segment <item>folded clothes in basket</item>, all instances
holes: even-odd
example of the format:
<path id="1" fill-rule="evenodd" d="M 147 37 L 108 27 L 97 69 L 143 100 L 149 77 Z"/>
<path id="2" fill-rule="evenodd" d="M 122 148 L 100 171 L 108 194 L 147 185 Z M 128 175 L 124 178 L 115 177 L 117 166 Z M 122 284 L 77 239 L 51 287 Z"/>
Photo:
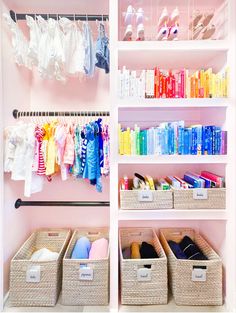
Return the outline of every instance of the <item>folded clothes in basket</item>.
<path id="1" fill-rule="evenodd" d="M 40 262 L 43 261 L 54 261 L 58 259 L 59 253 L 50 251 L 50 250 L 46 248 L 42 248 L 34 252 L 31 257 L 30 260 L 35 262 L 36 261 Z"/>
<path id="2" fill-rule="evenodd" d="M 88 238 L 86 237 L 82 237 L 77 240 L 72 252 L 71 259 L 88 259 L 89 257 L 89 253 L 91 248 L 91 244 Z"/>
<path id="3" fill-rule="evenodd" d="M 104 238 L 100 238 L 102 239 L 95 240 L 92 244 L 91 249 L 89 253 L 89 259 L 103 259 L 107 258 L 108 250 L 108 240 Z"/>
<path id="4" fill-rule="evenodd" d="M 208 260 L 208 259 L 203 253 L 200 249 L 193 241 L 190 237 L 186 236 L 180 241 L 180 243 L 179 244 L 171 240 L 168 241 L 168 243 L 170 247 L 174 254 L 175 254 L 176 258 L 180 259 L 197 260 Z"/>
<path id="5" fill-rule="evenodd" d="M 140 249 L 141 258 L 144 259 L 158 258 L 158 255 L 154 247 L 150 244 L 146 242 L 142 242 Z"/>
<path id="6" fill-rule="evenodd" d="M 142 242 L 141 247 L 138 242 L 132 242 L 130 247 L 127 247 L 122 250 L 123 258 L 126 259 L 145 259 L 158 258 L 158 255 L 154 247 L 150 244 L 146 242 Z"/>
<path id="7" fill-rule="evenodd" d="M 140 251 L 139 243 L 135 242 L 134 241 L 131 245 L 131 259 L 139 259 L 141 258 Z"/>

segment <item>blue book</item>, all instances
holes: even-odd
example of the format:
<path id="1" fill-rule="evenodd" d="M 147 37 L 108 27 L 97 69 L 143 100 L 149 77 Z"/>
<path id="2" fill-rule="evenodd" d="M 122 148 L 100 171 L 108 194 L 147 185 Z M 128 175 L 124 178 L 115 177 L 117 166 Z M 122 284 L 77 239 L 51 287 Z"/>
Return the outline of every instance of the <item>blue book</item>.
<path id="1" fill-rule="evenodd" d="M 172 124 L 170 123 L 168 126 L 168 154 L 170 155 L 174 154 L 174 128 Z"/>
<path id="2" fill-rule="evenodd" d="M 197 155 L 197 131 L 195 127 L 192 127 L 191 130 L 192 137 L 191 146 L 191 154 L 193 155 Z"/>
<path id="3" fill-rule="evenodd" d="M 202 125 L 198 125 L 195 127 L 197 136 L 196 137 L 197 154 L 197 155 L 201 155 L 202 153 Z"/>
<path id="4" fill-rule="evenodd" d="M 178 154 L 180 155 L 184 155 L 184 128 L 180 126 L 179 125 L 178 132 Z"/>
<path id="5" fill-rule="evenodd" d="M 205 154 L 210 155 L 214 154 L 213 153 L 213 140 L 212 127 L 210 126 L 206 126 L 205 129 L 206 130 L 205 133 Z"/>
<path id="6" fill-rule="evenodd" d="M 208 179 L 201 176 L 198 176 L 205 181 L 205 188 L 211 188 L 212 183 L 211 180 Z"/>
<path id="7" fill-rule="evenodd" d="M 205 149 L 206 135 L 206 131 L 205 126 L 202 126 L 202 155 L 206 154 L 205 153 Z"/>
<path id="8" fill-rule="evenodd" d="M 221 152 L 221 127 L 215 127 L 214 134 L 213 138 L 214 136 L 215 138 L 215 151 L 214 151 L 215 153 L 213 154 L 219 155 Z"/>
<path id="9" fill-rule="evenodd" d="M 203 188 L 205 187 L 205 183 L 204 180 L 192 174 L 187 172 L 188 173 L 184 174 L 184 179 L 185 181 L 193 186 L 193 188 Z"/>
<path id="10" fill-rule="evenodd" d="M 168 129 L 166 128 L 164 129 L 163 130 L 163 134 L 161 146 L 163 154 L 166 155 L 168 154 Z"/>
<path id="11" fill-rule="evenodd" d="M 184 154 L 187 155 L 191 154 L 191 144 L 190 146 L 191 140 L 191 129 L 189 128 L 185 128 L 184 131 Z"/>

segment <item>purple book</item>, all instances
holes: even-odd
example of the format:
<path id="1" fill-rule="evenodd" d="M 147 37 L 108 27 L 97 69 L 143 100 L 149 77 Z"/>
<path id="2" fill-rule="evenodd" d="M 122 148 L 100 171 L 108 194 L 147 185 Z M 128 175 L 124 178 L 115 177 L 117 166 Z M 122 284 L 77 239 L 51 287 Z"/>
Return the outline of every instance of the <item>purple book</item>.
<path id="1" fill-rule="evenodd" d="M 222 155 L 226 155 L 227 153 L 227 131 L 222 131 L 221 134 L 221 153 Z"/>

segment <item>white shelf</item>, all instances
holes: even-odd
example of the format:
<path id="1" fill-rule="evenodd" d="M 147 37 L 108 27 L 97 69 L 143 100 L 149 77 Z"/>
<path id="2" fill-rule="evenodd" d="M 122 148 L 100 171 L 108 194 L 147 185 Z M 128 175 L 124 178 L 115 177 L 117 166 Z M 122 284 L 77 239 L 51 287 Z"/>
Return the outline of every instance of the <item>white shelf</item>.
<path id="1" fill-rule="evenodd" d="M 207 163 L 214 164 L 226 164 L 228 159 L 227 160 L 227 155 L 199 155 L 201 156 L 193 155 L 153 155 L 149 156 L 143 155 L 145 156 L 118 156 L 118 163 L 121 164 L 209 164 Z"/>
<path id="2" fill-rule="evenodd" d="M 184 99 L 186 98 L 178 99 L 161 99 L 163 98 L 157 99 L 122 99 L 118 98 L 117 100 L 118 108 L 143 108 L 141 107 L 148 108 L 184 108 L 193 108 L 197 107 L 208 108 L 213 108 L 218 107 L 227 108 L 229 104 L 229 99 L 225 98 L 198 98 Z"/>
<path id="3" fill-rule="evenodd" d="M 119 221 L 140 220 L 227 220 L 227 214 L 226 210 L 203 210 L 205 209 L 199 210 L 180 210 L 171 209 L 167 210 L 119 210 Z"/>
<path id="4" fill-rule="evenodd" d="M 135 50 L 135 52 L 147 50 L 170 50 L 177 51 L 175 50 L 186 51 L 228 51 L 229 47 L 229 42 L 226 40 L 208 40 L 194 41 L 188 40 L 190 41 L 145 41 L 141 42 L 133 41 L 134 42 L 120 41 L 118 43 L 118 51 L 131 51 Z"/>

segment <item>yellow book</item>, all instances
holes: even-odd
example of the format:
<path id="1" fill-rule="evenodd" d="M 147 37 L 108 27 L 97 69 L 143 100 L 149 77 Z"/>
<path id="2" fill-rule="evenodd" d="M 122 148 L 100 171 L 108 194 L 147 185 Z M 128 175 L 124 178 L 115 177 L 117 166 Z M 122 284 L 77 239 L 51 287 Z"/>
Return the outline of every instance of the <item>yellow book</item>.
<path id="1" fill-rule="evenodd" d="M 225 96 L 228 97 L 229 97 L 229 92 L 230 80 L 230 76 L 228 75 L 230 75 L 229 71 L 230 71 L 229 67 L 226 67 L 225 72 Z"/>
<path id="2" fill-rule="evenodd" d="M 119 127 L 118 137 L 119 135 L 119 153 L 120 155 L 124 155 L 124 138 L 123 133 L 121 129 L 121 125 L 119 124 L 118 128 Z"/>
<path id="3" fill-rule="evenodd" d="M 216 74 L 212 73 L 212 98 L 215 98 L 216 96 Z"/>
<path id="4" fill-rule="evenodd" d="M 207 92 L 207 97 L 210 97 L 211 99 L 212 95 L 212 68 L 210 68 L 205 72 L 207 75 L 208 81 L 206 83 L 206 87 L 207 89 L 206 94 Z"/>
<path id="5" fill-rule="evenodd" d="M 130 128 L 127 128 L 127 148 L 126 146 L 127 151 L 127 155 L 131 155 L 131 133 Z"/>
<path id="6" fill-rule="evenodd" d="M 124 153 L 124 155 L 130 155 L 131 151 L 130 144 L 129 131 L 127 130 L 123 132 L 123 137 L 124 135 L 123 139 Z"/>

